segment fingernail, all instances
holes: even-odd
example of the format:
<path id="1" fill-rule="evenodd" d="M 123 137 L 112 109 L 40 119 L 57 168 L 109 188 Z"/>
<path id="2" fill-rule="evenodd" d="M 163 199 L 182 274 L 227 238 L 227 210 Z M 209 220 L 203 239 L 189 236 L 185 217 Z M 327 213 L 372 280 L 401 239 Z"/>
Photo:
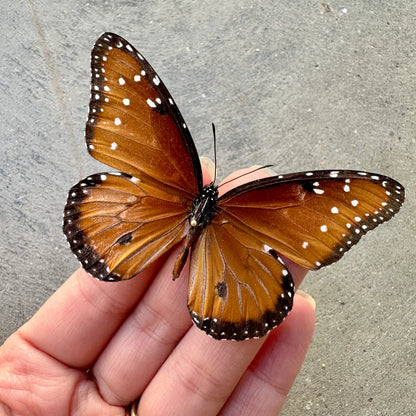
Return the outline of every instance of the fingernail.
<path id="1" fill-rule="evenodd" d="M 268 167 L 263 170 L 271 176 L 275 176 L 279 174 L 271 167 Z"/>
<path id="2" fill-rule="evenodd" d="M 307 293 L 301 290 L 297 290 L 296 293 L 298 295 L 302 297 L 310 303 L 314 311 L 316 308 L 316 303 L 313 297 Z"/>
<path id="3" fill-rule="evenodd" d="M 201 157 L 200 158 L 200 162 L 208 171 L 212 179 L 213 177 L 214 179 L 215 171 L 215 165 L 213 161 L 210 158 L 203 156 Z"/>

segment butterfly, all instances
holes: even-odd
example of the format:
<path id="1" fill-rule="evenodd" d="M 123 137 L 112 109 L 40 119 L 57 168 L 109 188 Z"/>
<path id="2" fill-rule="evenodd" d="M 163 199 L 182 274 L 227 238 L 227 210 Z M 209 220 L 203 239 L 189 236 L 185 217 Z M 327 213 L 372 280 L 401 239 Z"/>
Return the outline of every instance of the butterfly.
<path id="1" fill-rule="evenodd" d="M 104 33 L 97 41 L 92 51 L 92 83 L 86 134 L 87 149 L 93 157 L 118 171 L 88 176 L 70 189 L 64 212 L 63 230 L 72 250 L 86 271 L 95 278 L 106 281 L 118 281 L 132 278 L 174 247 L 183 244 L 173 270 L 173 278 L 177 278 L 190 256 L 188 295 L 188 307 L 193 323 L 214 338 L 239 340 L 262 337 L 283 321 L 292 308 L 295 289 L 292 277 L 282 256 L 308 269 L 318 269 L 339 260 L 368 231 L 391 218 L 400 209 L 405 197 L 404 188 L 396 181 L 383 175 L 351 170 L 325 170 L 278 175 L 252 181 L 236 187 L 220 196 L 216 185 L 212 182 L 204 186 L 197 150 L 182 115 L 161 79 L 142 55 L 122 37 L 112 33 Z"/>

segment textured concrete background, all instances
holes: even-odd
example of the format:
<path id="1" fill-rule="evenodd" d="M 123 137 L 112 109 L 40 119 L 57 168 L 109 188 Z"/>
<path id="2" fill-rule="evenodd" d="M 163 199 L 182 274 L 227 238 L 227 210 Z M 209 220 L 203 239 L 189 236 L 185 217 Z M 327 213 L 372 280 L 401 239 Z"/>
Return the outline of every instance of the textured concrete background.
<path id="1" fill-rule="evenodd" d="M 61 233 L 62 212 L 69 187 L 85 175 L 104 169 L 86 153 L 83 136 L 89 96 L 89 61 L 92 44 L 103 31 L 113 31 L 125 37 L 144 54 L 161 76 L 181 109 L 201 155 L 212 155 L 211 121 L 217 126 L 219 176 L 238 168 L 257 164 L 274 163 L 279 173 L 315 169 L 360 169 L 386 174 L 400 181 L 407 189 L 407 202 L 397 217 L 366 236 L 360 244 L 335 265 L 309 275 L 303 286 L 317 300 L 317 325 L 314 340 L 301 373 L 283 411 L 282 415 L 412 415 L 416 414 L 415 293 L 415 270 L 416 40 L 416 3 L 411 1 L 327 1 L 227 1 L 218 7 L 217 2 L 184 0 L 152 2 L 134 1 L 2 1 L 0 7 L 0 137 L 1 231 L 0 336 L 2 340 L 21 325 L 78 266 Z"/>

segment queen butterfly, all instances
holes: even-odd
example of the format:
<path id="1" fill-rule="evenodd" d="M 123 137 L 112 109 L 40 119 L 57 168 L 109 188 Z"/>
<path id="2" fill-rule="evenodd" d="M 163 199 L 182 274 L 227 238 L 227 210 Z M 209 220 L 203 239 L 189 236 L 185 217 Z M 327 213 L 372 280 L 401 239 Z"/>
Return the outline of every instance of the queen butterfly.
<path id="1" fill-rule="evenodd" d="M 214 338 L 239 340 L 263 336 L 282 322 L 292 308 L 295 287 L 288 269 L 280 254 L 308 269 L 317 269 L 337 261 L 368 231 L 391 218 L 400 208 L 404 200 L 404 188 L 396 181 L 386 176 L 360 171 L 338 170 L 313 171 L 268 177 L 240 185 L 220 196 L 214 182 L 204 186 L 198 154 L 185 122 L 167 89 L 153 68 L 133 46 L 116 34 L 105 33 L 97 41 L 92 51 L 92 85 L 86 133 L 87 149 L 94 158 L 121 172 L 93 174 L 71 188 L 65 209 L 63 230 L 72 250 L 86 271 L 96 278 L 107 281 L 130 279 L 176 245 L 183 243 L 183 248 L 174 266 L 173 277 L 178 278 L 190 251 L 190 269 L 188 307 L 193 323 Z"/>

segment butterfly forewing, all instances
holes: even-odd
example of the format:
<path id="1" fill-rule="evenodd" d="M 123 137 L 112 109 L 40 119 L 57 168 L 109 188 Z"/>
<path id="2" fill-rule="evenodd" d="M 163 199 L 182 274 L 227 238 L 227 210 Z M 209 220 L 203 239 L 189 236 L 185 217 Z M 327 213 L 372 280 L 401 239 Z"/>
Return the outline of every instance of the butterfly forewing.
<path id="1" fill-rule="evenodd" d="M 184 238 L 188 227 L 187 212 L 188 201 L 180 196 L 165 192 L 164 188 L 157 187 L 153 182 L 148 182 L 123 174 L 104 173 L 93 175 L 81 181 L 70 190 L 64 214 L 64 230 L 72 250 L 86 270 L 93 276 L 102 280 L 119 280 L 131 278 Z"/>
<path id="2" fill-rule="evenodd" d="M 226 220 L 233 223 L 241 232 L 250 233 L 263 241 L 278 252 L 306 268 L 315 269 L 330 264 L 343 256 L 367 231 L 388 220 L 398 211 L 404 200 L 404 188 L 397 182 L 385 176 L 365 172 L 349 171 L 315 171 L 268 178 L 252 182 L 233 189 L 220 198 L 219 207 Z"/>
<path id="3" fill-rule="evenodd" d="M 214 223 L 203 231 L 196 244 L 192 253 L 190 271 L 188 305 L 193 322 L 203 330 L 216 339 L 232 339 L 239 340 L 260 337 L 282 322 L 292 308 L 294 292 L 293 280 L 288 270 L 276 252 L 256 238 L 237 229 L 219 214 Z"/>
<path id="4" fill-rule="evenodd" d="M 137 50 L 124 39 L 112 33 L 105 33 L 97 41 L 92 52 L 92 80 L 90 109 L 86 131 L 87 147 L 92 156 L 104 163 L 127 174 L 137 177 L 147 176 L 163 185 L 173 187 L 177 193 L 189 194 L 193 198 L 202 188 L 202 175 L 196 148 L 179 110 L 162 81 L 150 65 Z"/>

